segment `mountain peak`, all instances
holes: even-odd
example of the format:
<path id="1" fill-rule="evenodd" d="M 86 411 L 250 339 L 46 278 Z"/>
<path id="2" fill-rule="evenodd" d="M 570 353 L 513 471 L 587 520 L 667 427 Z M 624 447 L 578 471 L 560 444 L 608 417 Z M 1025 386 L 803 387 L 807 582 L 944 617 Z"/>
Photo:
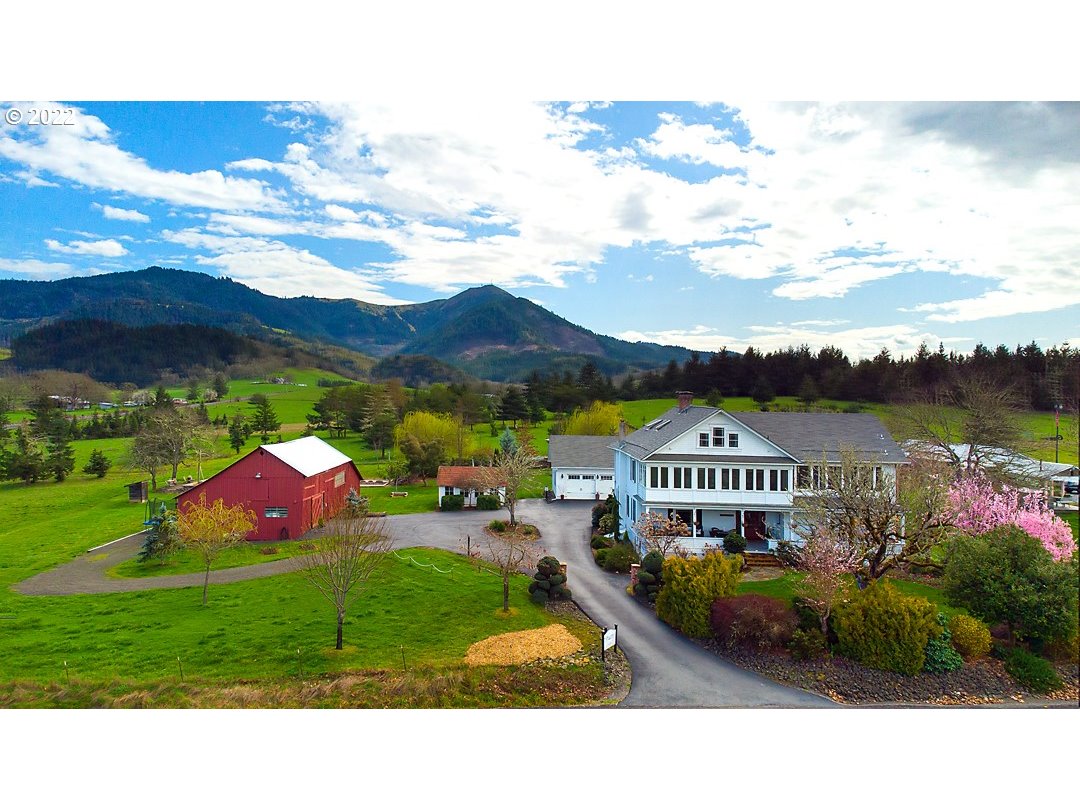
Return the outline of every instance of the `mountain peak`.
<path id="1" fill-rule="evenodd" d="M 487 301 L 503 299 L 514 299 L 512 294 L 493 284 L 484 285 L 468 288 L 454 295 L 448 300 L 469 301 Z"/>

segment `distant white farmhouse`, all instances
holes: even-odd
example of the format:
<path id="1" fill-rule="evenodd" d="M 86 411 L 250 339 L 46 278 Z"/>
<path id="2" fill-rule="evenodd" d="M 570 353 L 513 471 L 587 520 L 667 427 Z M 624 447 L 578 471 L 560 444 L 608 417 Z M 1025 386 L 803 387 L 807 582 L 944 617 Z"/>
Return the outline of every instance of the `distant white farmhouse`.
<path id="1" fill-rule="evenodd" d="M 614 452 L 611 447 L 614 436 L 550 435 L 548 442 L 548 455 L 552 471 L 551 489 L 556 499 L 577 500 L 603 500 L 613 493 L 614 487 Z"/>
<path id="2" fill-rule="evenodd" d="M 620 526 L 641 548 L 642 542 L 633 529 L 634 522 L 645 512 L 678 515 L 694 532 L 682 543 L 688 550 L 701 554 L 706 544 L 715 545 L 732 528 L 746 537 L 749 551 L 774 551 L 779 541 L 802 542 L 795 530 L 793 497 L 797 492 L 825 487 L 839 466 L 841 449 L 854 449 L 858 458 L 873 470 L 873 475 L 895 483 L 897 467 L 907 461 L 904 453 L 874 414 L 747 412 L 734 415 L 717 408 L 691 405 L 691 394 L 680 391 L 679 405 L 630 434 L 613 440 L 616 497 L 620 507 Z"/>

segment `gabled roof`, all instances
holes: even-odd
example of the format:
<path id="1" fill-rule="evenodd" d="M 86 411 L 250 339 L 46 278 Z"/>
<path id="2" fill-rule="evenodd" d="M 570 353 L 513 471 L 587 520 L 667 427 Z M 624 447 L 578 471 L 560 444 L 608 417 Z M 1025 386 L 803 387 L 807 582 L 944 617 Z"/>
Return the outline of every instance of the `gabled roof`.
<path id="1" fill-rule="evenodd" d="M 876 415 L 869 413 L 854 413 L 741 412 L 735 418 L 800 461 L 809 462 L 819 461 L 823 455 L 830 461 L 839 461 L 841 448 L 853 449 L 863 460 L 891 463 L 903 463 L 907 461 L 905 454 Z"/>
<path id="2" fill-rule="evenodd" d="M 281 443 L 261 445 L 261 449 L 274 456 L 306 477 L 310 477 L 347 463 L 351 463 L 351 458 L 316 436 L 310 436 Z"/>
<path id="3" fill-rule="evenodd" d="M 1017 476 L 1043 480 L 1048 479 L 1068 478 L 1077 474 L 1077 465 L 1039 460 L 1021 453 L 999 448 L 978 447 L 981 461 L 989 466 L 999 467 L 1007 472 Z M 916 440 L 908 440 L 903 443 L 904 449 L 914 455 L 921 455 L 946 461 L 951 460 L 943 447 Z M 966 443 L 949 444 L 951 451 L 957 458 L 966 459 L 971 453 L 971 445 Z"/>
<path id="4" fill-rule="evenodd" d="M 439 466 L 436 481 L 437 486 L 443 486 L 463 488 L 470 488 L 477 483 L 483 471 L 488 468 L 473 466 Z"/>
<path id="5" fill-rule="evenodd" d="M 643 428 L 634 431 L 621 440 L 613 439 L 609 440 L 609 446 L 622 450 L 635 458 L 642 460 L 675 438 L 688 431 L 704 420 L 719 413 L 719 409 L 703 406 L 691 406 L 682 411 L 674 406 L 659 417 L 646 424 Z"/>
<path id="6" fill-rule="evenodd" d="M 552 467 L 614 469 L 614 452 L 611 446 L 614 438 L 610 436 L 566 435 L 550 435 L 548 442 L 548 456 Z"/>
<path id="7" fill-rule="evenodd" d="M 684 410 L 672 408 L 642 428 L 611 444 L 612 449 L 619 449 L 639 460 L 644 460 L 674 439 L 721 413 L 765 439 L 797 461 L 804 462 L 820 461 L 823 455 L 830 461 L 838 461 L 840 448 L 852 448 L 863 460 L 891 463 L 905 463 L 906 456 L 877 417 L 870 413 L 848 414 L 780 412 L 740 412 L 736 414 L 705 406 L 691 406 Z M 698 458 L 707 458 L 702 453 Z"/>

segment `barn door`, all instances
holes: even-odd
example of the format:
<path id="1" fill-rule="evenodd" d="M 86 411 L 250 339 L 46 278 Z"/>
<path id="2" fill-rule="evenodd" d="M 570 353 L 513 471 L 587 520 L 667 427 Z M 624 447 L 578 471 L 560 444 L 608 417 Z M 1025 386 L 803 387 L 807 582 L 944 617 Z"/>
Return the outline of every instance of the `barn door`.
<path id="1" fill-rule="evenodd" d="M 311 523 L 312 527 L 317 526 L 323 515 L 323 496 L 320 492 L 320 494 L 313 495 L 311 502 Z"/>

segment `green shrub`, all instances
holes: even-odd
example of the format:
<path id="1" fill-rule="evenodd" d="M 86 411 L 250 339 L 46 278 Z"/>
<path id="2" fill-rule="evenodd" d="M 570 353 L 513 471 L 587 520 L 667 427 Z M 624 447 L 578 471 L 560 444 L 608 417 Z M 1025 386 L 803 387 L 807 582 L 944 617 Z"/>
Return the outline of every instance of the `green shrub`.
<path id="1" fill-rule="evenodd" d="M 1075 554 L 1070 562 L 1056 562 L 1040 542 L 1015 526 L 1006 524 L 977 537 L 962 536 L 950 545 L 944 573 L 944 586 L 951 603 L 967 608 L 971 613 L 989 624 L 1006 623 L 1014 634 L 1037 649 L 1056 639 L 1067 639 L 1077 632 L 1080 585 Z"/>
<path id="2" fill-rule="evenodd" d="M 684 559 L 675 556 L 664 560 L 662 571 L 662 586 L 656 599 L 657 617 L 688 636 L 704 639 L 711 634 L 709 622 L 712 603 L 719 598 L 733 595 L 741 577 L 742 558 L 737 555 L 708 554 L 701 558 L 695 557 Z"/>
<path id="3" fill-rule="evenodd" d="M 596 549 L 609 548 L 614 544 L 612 538 L 607 538 L 601 535 L 593 535 L 590 542 L 591 548 Z"/>
<path id="4" fill-rule="evenodd" d="M 612 572 L 623 573 L 629 573 L 631 565 L 638 562 L 638 556 L 633 547 L 625 544 L 620 543 L 606 550 L 606 554 L 603 562 L 601 563 L 605 570 Z"/>
<path id="5" fill-rule="evenodd" d="M 648 593 L 647 586 L 643 583 L 639 582 L 634 586 L 633 591 L 634 594 L 640 597 L 645 597 Z"/>
<path id="6" fill-rule="evenodd" d="M 736 531 L 732 530 L 727 533 L 723 540 L 723 547 L 725 552 L 729 554 L 741 554 L 746 550 L 747 542 L 745 538 Z"/>
<path id="7" fill-rule="evenodd" d="M 594 558 L 597 564 L 602 567 L 604 566 L 608 552 L 612 549 L 606 548 L 602 548 L 598 549 L 594 552 Z"/>
<path id="8" fill-rule="evenodd" d="M 499 519 L 494 519 L 488 523 L 488 529 L 494 532 L 499 533 L 505 532 L 508 524 L 504 521 Z"/>
<path id="9" fill-rule="evenodd" d="M 963 660 L 951 643 L 951 633 L 948 627 L 946 617 L 940 612 L 937 617 L 939 625 L 942 629 L 941 635 L 928 641 L 925 648 L 923 670 L 935 674 L 943 674 L 960 669 L 963 665 Z"/>
<path id="10" fill-rule="evenodd" d="M 837 652 L 868 667 L 912 675 L 922 670 L 925 660 L 925 649 L 928 641 L 940 635 L 942 629 L 937 620 L 935 608 L 925 598 L 904 596 L 887 582 L 877 581 L 863 590 L 854 592 L 848 600 L 840 603 L 833 609 L 832 618 L 838 641 Z"/>
<path id="11" fill-rule="evenodd" d="M 711 606 L 710 623 L 717 639 L 729 647 L 739 646 L 776 649 L 786 647 L 790 642 L 797 627 L 796 613 L 783 600 L 758 594 L 745 594 L 716 599 Z"/>
<path id="12" fill-rule="evenodd" d="M 591 514 L 591 525 L 593 529 L 597 529 L 601 518 L 611 511 L 605 502 L 592 507 Z"/>
<path id="13" fill-rule="evenodd" d="M 479 510 L 496 510 L 502 507 L 498 495 L 494 494 L 479 494 L 476 499 L 476 508 Z"/>
<path id="14" fill-rule="evenodd" d="M 657 582 L 657 577 L 646 570 L 640 569 L 637 576 L 639 582 L 645 585 L 656 584 Z"/>
<path id="15" fill-rule="evenodd" d="M 440 502 L 441 509 L 444 511 L 458 511 L 463 509 L 465 500 L 463 495 L 444 495 Z"/>
<path id="16" fill-rule="evenodd" d="M 609 534 L 613 532 L 615 528 L 615 517 L 610 514 L 601 515 L 597 528 L 600 534 Z"/>
<path id="17" fill-rule="evenodd" d="M 653 550 L 647 553 L 642 559 L 642 569 L 655 576 L 660 576 L 662 571 L 664 560 L 664 556 L 661 552 Z"/>
<path id="18" fill-rule="evenodd" d="M 951 634 L 953 647 L 964 659 L 971 660 L 982 658 L 989 653 L 991 645 L 991 636 L 988 628 L 984 623 L 973 617 L 962 614 L 955 614 L 949 622 L 949 630 Z"/>
<path id="19" fill-rule="evenodd" d="M 531 593 L 530 597 L 531 601 L 537 604 L 544 604 L 548 602 L 550 598 L 549 594 L 546 590 L 538 589 Z"/>
<path id="20" fill-rule="evenodd" d="M 1004 668 L 1008 673 L 1018 684 L 1035 692 L 1044 694 L 1055 691 L 1061 688 L 1062 682 L 1051 664 L 1047 660 L 1016 646 L 1004 654 Z"/>
<path id="21" fill-rule="evenodd" d="M 560 573 L 555 573 L 550 576 L 549 580 L 553 586 L 565 584 L 567 580 L 566 576 Z"/>
<path id="22" fill-rule="evenodd" d="M 819 627 L 815 626 L 807 629 L 801 628 L 795 630 L 792 634 L 791 641 L 788 647 L 794 660 L 806 660 L 820 658 L 828 654 L 828 644 Z"/>

